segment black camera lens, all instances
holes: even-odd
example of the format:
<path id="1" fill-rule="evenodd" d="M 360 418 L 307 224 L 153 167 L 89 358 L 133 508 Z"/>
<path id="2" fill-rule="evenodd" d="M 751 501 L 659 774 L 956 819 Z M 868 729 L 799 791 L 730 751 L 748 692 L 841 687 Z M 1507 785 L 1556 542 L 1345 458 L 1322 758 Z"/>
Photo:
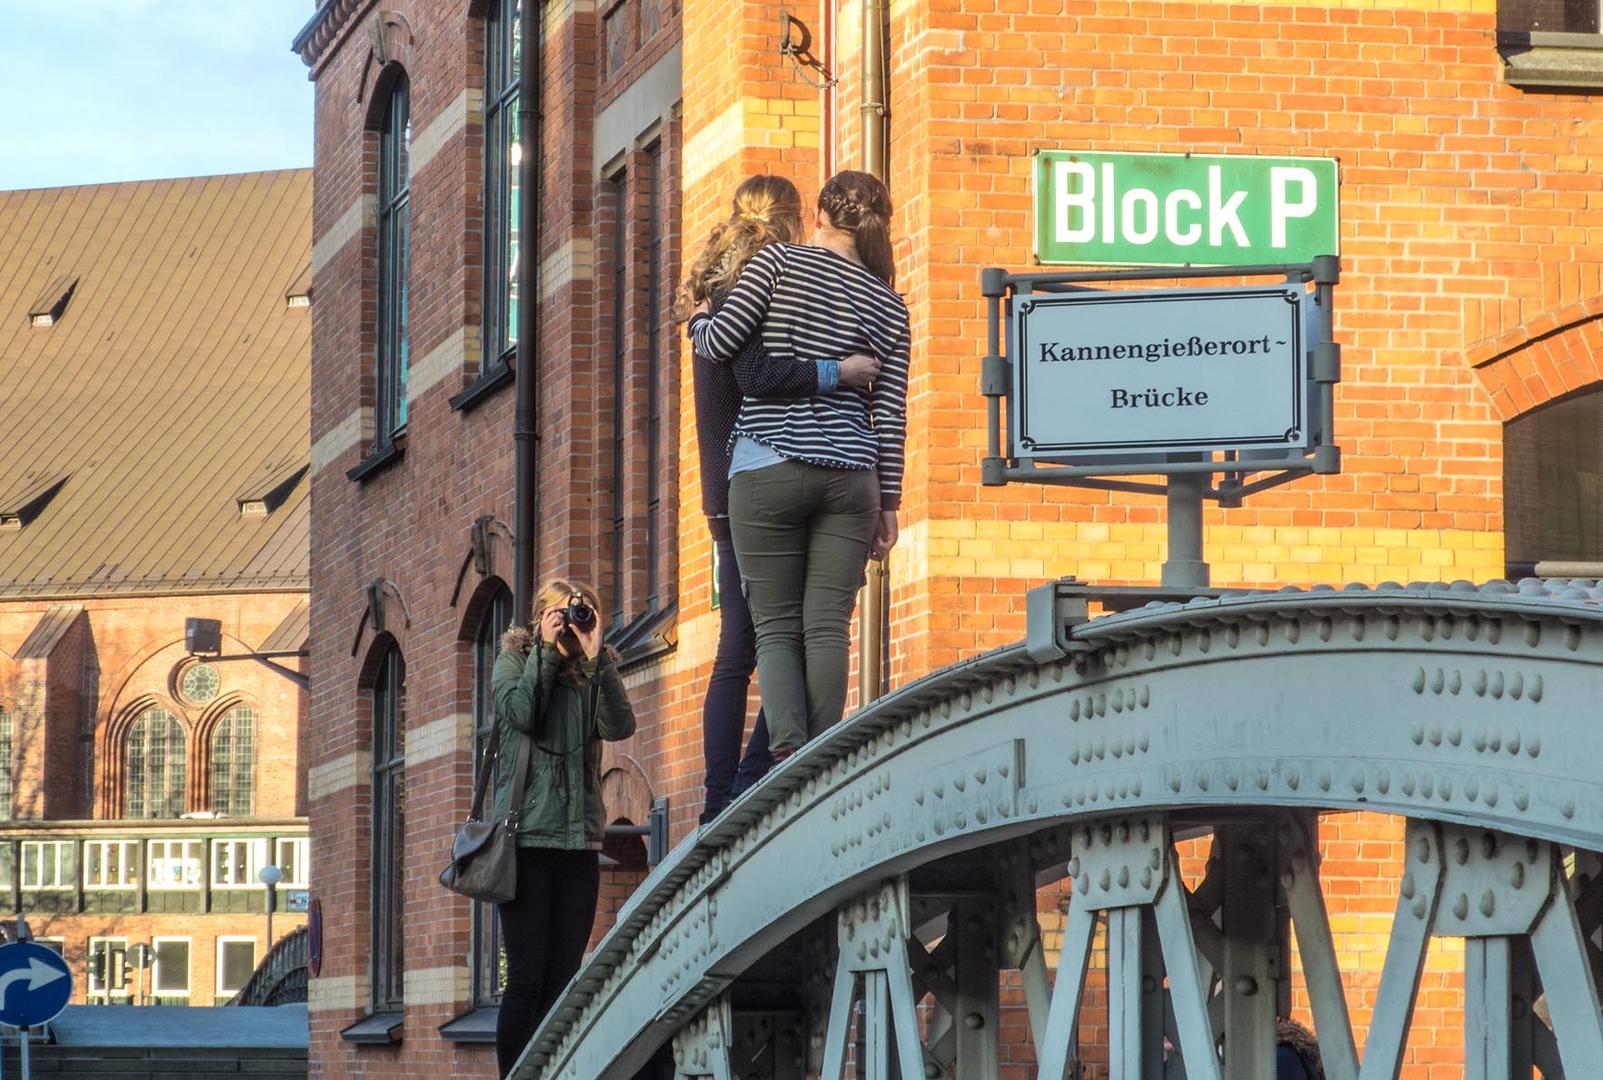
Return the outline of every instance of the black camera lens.
<path id="1" fill-rule="evenodd" d="M 588 633 L 596 626 L 597 616 L 595 609 L 579 597 L 575 597 L 570 600 L 565 612 L 565 620 L 576 630 L 583 633 Z"/>

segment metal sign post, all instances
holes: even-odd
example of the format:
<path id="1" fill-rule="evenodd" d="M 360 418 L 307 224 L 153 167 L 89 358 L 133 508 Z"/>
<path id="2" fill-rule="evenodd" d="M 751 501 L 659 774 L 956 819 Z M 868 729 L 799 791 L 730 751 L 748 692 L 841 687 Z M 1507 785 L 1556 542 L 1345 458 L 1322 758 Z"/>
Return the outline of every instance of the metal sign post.
<path id="1" fill-rule="evenodd" d="M 30 1076 L 29 1028 L 55 1020 L 71 998 L 72 974 L 64 960 L 52 950 L 30 942 L 19 941 L 0 946 L 0 1028 L 14 1028 L 19 1034 L 21 1078 L 28 1080 Z"/>
<path id="2" fill-rule="evenodd" d="M 987 400 L 987 453 L 982 463 L 982 483 L 992 487 L 1022 481 L 1164 496 L 1170 540 L 1161 583 L 1180 591 L 1208 588 L 1210 575 L 1203 551 L 1203 505 L 1239 506 L 1244 498 L 1309 474 L 1338 474 L 1341 453 L 1333 438 L 1333 387 L 1340 378 L 1340 347 L 1331 339 L 1331 295 L 1341 273 L 1337 256 L 1318 256 L 1311 263 L 1015 274 L 993 267 L 980 274 L 987 308 L 988 347 L 980 387 Z M 1178 279 L 1279 277 L 1278 285 L 1104 292 L 1091 285 Z"/>

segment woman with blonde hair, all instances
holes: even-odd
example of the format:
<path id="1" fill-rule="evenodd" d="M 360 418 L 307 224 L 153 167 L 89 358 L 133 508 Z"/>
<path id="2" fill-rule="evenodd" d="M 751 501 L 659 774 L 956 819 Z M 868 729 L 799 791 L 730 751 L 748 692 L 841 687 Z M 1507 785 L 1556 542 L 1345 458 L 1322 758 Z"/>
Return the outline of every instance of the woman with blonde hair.
<path id="1" fill-rule="evenodd" d="M 503 1077 L 510 1071 L 546 1012 L 579 966 L 592 929 L 599 892 L 599 857 L 606 820 L 600 785 L 601 741 L 618 741 L 633 734 L 636 722 L 611 649 L 603 646 L 597 593 L 586 585 L 554 579 L 539 591 L 533 625 L 513 626 L 503 635 L 491 682 L 501 748 L 514 748 L 527 739 L 527 778 L 520 806 L 513 808 L 514 767 L 497 768 L 494 820 L 517 819 L 516 894 L 511 901 L 497 905 L 508 973 L 496 1030 L 498 1064 Z M 517 759 L 514 751 L 502 763 Z"/>
<path id="2" fill-rule="evenodd" d="M 910 331 L 907 307 L 896 290 L 889 227 L 891 204 L 885 184 L 867 173 L 848 171 L 833 176 L 820 191 L 811 243 L 768 244 L 751 256 L 717 311 L 699 307 L 688 325 L 697 353 L 715 363 L 732 362 L 756 334 L 769 364 L 781 369 L 803 358 L 860 353 L 875 356 L 881 366 L 868 392 L 843 387 L 792 400 L 743 400 L 729 465 L 731 532 L 757 635 L 757 670 L 776 762 L 840 719 L 845 703 L 850 616 L 869 555 L 882 558 L 896 541 L 905 443 Z"/>
<path id="3" fill-rule="evenodd" d="M 744 760 L 739 757 L 751 677 L 757 662 L 756 636 L 744 593 L 729 524 L 729 467 L 733 431 L 743 400 L 802 399 L 833 392 L 838 386 L 866 387 L 878 369 L 877 361 L 868 355 L 771 363 L 758 335 L 752 333 L 727 363 L 715 363 L 698 351 L 692 360 L 703 506 L 718 555 L 719 641 L 703 707 L 703 729 L 706 770 L 703 822 L 711 821 L 731 800 L 763 774 L 769 766 L 768 733 L 764 714 L 760 710 Z M 771 245 L 796 242 L 802 234 L 800 193 L 787 178 L 757 174 L 737 186 L 729 216 L 715 227 L 689 269 L 676 301 L 675 316 L 685 318 L 702 302 L 717 307 L 754 254 Z"/>

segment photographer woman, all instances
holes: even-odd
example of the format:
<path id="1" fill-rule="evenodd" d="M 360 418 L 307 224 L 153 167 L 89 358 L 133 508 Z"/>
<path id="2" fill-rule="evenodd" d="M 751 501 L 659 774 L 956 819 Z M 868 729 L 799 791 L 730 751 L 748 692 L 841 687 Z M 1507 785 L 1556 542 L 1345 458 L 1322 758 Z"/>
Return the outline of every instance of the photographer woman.
<path id="1" fill-rule="evenodd" d="M 751 334 L 730 363 L 716 363 L 699 353 L 694 356 L 693 368 L 703 507 L 717 552 L 720 626 L 717 650 L 703 708 L 703 738 L 706 771 L 703 822 L 710 821 L 770 767 L 765 713 L 760 711 L 744 759 L 739 758 L 751 677 L 756 664 L 756 637 L 743 589 L 729 523 L 730 444 L 743 399 L 800 399 L 833 392 L 837 386 L 867 387 L 880 366 L 872 356 L 856 355 L 840 359 L 768 361 L 759 333 Z M 675 317 L 684 319 L 702 302 L 719 305 L 751 257 L 770 244 L 796 242 L 802 234 L 801 199 L 793 183 L 779 176 L 757 175 L 745 179 L 735 190 L 731 215 L 714 227 L 688 272 L 675 303 Z"/>
<path id="2" fill-rule="evenodd" d="M 515 746 L 518 738 L 530 738 L 528 777 L 518 822 L 516 898 L 498 907 L 508 975 L 497 1024 L 497 1055 L 501 1076 L 509 1072 L 552 1003 L 578 968 L 591 932 L 599 891 L 599 857 L 605 820 L 600 788 L 600 742 L 625 739 L 635 731 L 635 719 L 610 648 L 603 648 L 598 598 L 591 588 L 559 580 L 548 583 L 537 595 L 534 625 L 512 627 L 503 636 L 492 676 L 492 691 L 502 747 Z M 496 821 L 509 816 L 515 780 L 510 767 L 498 771 L 495 798 Z"/>
<path id="3" fill-rule="evenodd" d="M 880 359 L 880 373 L 868 393 L 844 387 L 801 400 L 745 400 L 736 425 L 730 469 L 731 529 L 757 635 L 759 680 L 776 763 L 841 718 L 845 701 L 850 617 L 868 556 L 882 557 L 896 541 L 905 443 L 910 330 L 906 305 L 894 289 L 895 275 L 888 230 L 891 206 L 885 185 L 869 174 L 847 171 L 830 178 L 820 193 L 812 244 L 770 244 L 751 257 L 718 312 L 698 311 L 689 324 L 697 352 L 716 362 L 730 362 L 758 330 L 770 364 L 864 352 Z"/>

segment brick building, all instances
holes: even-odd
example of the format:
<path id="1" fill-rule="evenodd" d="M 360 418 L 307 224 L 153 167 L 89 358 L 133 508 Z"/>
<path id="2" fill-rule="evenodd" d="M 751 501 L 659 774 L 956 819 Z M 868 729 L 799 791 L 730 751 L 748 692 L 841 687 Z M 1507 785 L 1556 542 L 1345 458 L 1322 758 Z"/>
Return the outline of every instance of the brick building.
<path id="1" fill-rule="evenodd" d="M 512 3 L 326 0 L 295 42 L 317 83 L 313 384 L 313 729 L 309 799 L 319 867 L 328 946 L 311 998 L 314 1066 L 327 1076 L 491 1072 L 481 1015 L 496 999 L 493 923 L 432 880 L 467 801 L 494 637 L 509 616 L 514 378 L 539 380 L 538 577 L 569 574 L 599 585 L 643 725 L 633 740 L 608 749 L 606 783 L 615 819 L 640 826 L 655 799 L 669 799 L 677 838 L 700 810 L 700 697 L 716 634 L 710 542 L 700 516 L 686 351 L 666 312 L 682 254 L 724 212 L 731 189 L 751 171 L 783 171 L 811 198 L 828 173 L 863 160 L 862 3 L 786 5 L 662 0 L 556 1 L 542 5 L 544 142 L 536 259 L 541 326 L 534 363 L 518 364 L 511 272 L 525 239 L 511 220 Z M 888 681 L 894 685 L 1023 634 L 1022 591 L 1062 573 L 1104 583 L 1157 581 L 1165 530 L 1157 501 L 1098 492 L 979 484 L 985 434 L 977 374 L 986 336 L 978 269 L 1032 263 L 1031 155 L 1036 148 L 1339 157 L 1343 275 L 1335 331 L 1346 352 L 1336 411 L 1343 473 L 1306 479 L 1206 517 L 1206 552 L 1221 586 L 1498 578 L 1560 563 L 1598 565 L 1603 246 L 1592 218 L 1603 201 L 1597 15 L 1521 0 L 1336 0 L 1315 4 L 895 1 L 886 16 L 888 163 L 899 271 L 915 330 L 907 486 L 891 579 Z M 1326 821 L 1327 864 L 1351 885 L 1331 898 L 1338 939 L 1365 984 L 1393 899 L 1365 886 L 1396 875 L 1400 822 L 1349 816 Z M 1456 1034 L 1409 1051 L 1418 1076 L 1455 1075 Z M 640 872 L 639 852 L 620 842 L 611 888 L 620 896 Z M 1451 994 L 1460 959 L 1434 954 L 1427 977 Z"/>
<path id="2" fill-rule="evenodd" d="M 60 949 L 77 974 L 74 1001 L 216 1004 L 233 996 L 269 950 L 259 868 L 271 862 L 284 870 L 276 934 L 305 921 L 288 910 L 292 891 L 309 887 L 301 743 L 305 696 L 295 683 L 251 662 L 198 662 L 184 647 L 186 617 L 219 619 L 227 653 L 300 650 L 307 635 L 308 500 L 306 398 L 310 348 L 310 171 L 298 171 L 0 193 L 0 230 L 7 248 L 0 279 L 0 719 L 0 884 L 9 916 L 24 912 L 37 938 Z M 148 972 L 135 961 L 150 948 Z"/>

